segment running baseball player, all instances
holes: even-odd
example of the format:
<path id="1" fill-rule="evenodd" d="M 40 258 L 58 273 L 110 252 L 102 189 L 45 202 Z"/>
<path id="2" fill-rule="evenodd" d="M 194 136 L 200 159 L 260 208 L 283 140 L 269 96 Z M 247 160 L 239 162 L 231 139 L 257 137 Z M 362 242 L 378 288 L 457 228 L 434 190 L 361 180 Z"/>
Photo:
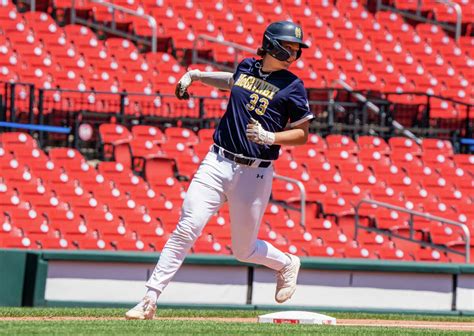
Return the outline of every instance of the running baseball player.
<path id="1" fill-rule="evenodd" d="M 280 145 L 301 145 L 307 142 L 309 123 L 313 116 L 309 109 L 306 92 L 302 81 L 286 69 L 301 56 L 302 48 L 306 48 L 301 27 L 292 22 L 280 21 L 269 25 L 264 33 L 262 47 L 256 52 L 260 59 L 246 58 L 238 66 L 235 73 L 190 71 L 181 78 L 176 87 L 176 96 L 181 99 L 189 99 L 187 88 L 196 80 L 217 88 L 231 91 L 227 109 L 214 133 L 214 142 L 190 184 L 183 203 L 181 217 L 176 228 L 165 245 L 152 275 L 146 284 L 147 290 L 143 299 L 125 315 L 127 319 L 150 319 L 154 317 L 158 298 L 180 267 L 187 253 L 201 233 L 211 216 L 215 214 L 224 203 L 228 201 L 230 216 L 233 254 L 240 261 L 268 266 L 277 272 L 275 300 L 279 303 L 287 301 L 295 292 L 300 263 L 299 257 L 280 251 L 269 243 L 257 238 L 260 223 L 271 194 L 273 174 L 272 162 L 278 158 Z"/>

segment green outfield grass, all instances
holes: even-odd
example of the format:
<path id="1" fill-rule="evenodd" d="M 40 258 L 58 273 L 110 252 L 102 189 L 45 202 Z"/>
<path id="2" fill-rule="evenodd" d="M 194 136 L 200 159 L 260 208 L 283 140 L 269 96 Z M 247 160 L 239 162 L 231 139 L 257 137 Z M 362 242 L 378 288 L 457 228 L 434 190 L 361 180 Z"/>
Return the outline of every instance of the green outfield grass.
<path id="1" fill-rule="evenodd" d="M 26 317 L 30 316 L 45 317 L 69 316 L 74 317 L 123 317 L 127 309 L 113 308 L 56 308 L 0 307 L 0 317 Z M 474 322 L 474 316 L 454 316 L 432 315 L 400 314 L 383 314 L 348 312 L 329 312 L 319 311 L 319 313 L 326 314 L 337 318 L 350 319 L 370 319 L 403 320 L 436 321 L 467 322 Z M 158 306 L 157 316 L 166 317 L 256 317 L 263 314 L 275 312 L 276 311 L 253 310 L 209 309 L 205 310 L 201 309 L 160 309 Z"/>
<path id="2" fill-rule="evenodd" d="M 420 329 L 373 327 L 323 326 L 309 325 L 278 325 L 266 324 L 205 321 L 159 320 L 149 321 L 101 320 L 68 320 L 64 321 L 52 320 L 44 320 L 26 321 L 22 320 L 10 321 L 0 319 L 0 335 L 134 335 L 138 336 L 147 335 L 243 335 L 247 336 L 270 335 L 364 335 L 472 335 L 472 332 L 452 331 L 441 331 L 430 329 Z M 0 308 L 0 318 L 11 317 L 96 317 L 100 318 L 113 317 L 122 317 L 126 309 L 70 308 L 5 308 Z M 228 310 L 216 310 L 160 309 L 157 314 L 162 317 L 255 317 L 268 311 Z M 472 322 L 474 317 L 439 316 L 390 314 L 327 313 L 337 318 L 364 319 L 418 320 L 435 321 Z"/>
<path id="3" fill-rule="evenodd" d="M 244 335 L 248 336 L 267 335 L 275 336 L 280 335 L 352 335 L 356 336 L 375 335 L 408 335 L 472 335 L 472 332 L 463 332 L 428 330 L 393 328 L 365 327 L 324 326 L 306 325 L 281 325 L 246 323 L 175 321 L 56 321 L 32 321 L 28 322 L 0 322 L 0 335 L 119 335 L 210 335 Z"/>

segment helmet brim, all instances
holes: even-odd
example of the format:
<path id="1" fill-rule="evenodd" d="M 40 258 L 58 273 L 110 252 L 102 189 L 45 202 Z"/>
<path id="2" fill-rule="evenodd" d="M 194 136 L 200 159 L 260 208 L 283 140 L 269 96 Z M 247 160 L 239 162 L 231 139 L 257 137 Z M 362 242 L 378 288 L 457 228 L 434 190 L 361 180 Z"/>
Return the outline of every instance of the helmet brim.
<path id="1" fill-rule="evenodd" d="M 301 48 L 309 48 L 309 46 L 303 42 L 302 41 L 301 39 L 295 37 L 287 36 L 283 36 L 281 37 L 277 37 L 276 39 L 280 41 L 293 42 L 295 42 L 299 44 Z"/>

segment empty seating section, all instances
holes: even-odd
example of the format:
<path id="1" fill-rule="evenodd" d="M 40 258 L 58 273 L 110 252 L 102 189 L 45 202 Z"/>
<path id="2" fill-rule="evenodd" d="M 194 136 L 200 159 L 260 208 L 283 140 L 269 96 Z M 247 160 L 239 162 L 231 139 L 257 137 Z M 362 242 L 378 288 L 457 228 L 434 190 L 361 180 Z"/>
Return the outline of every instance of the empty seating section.
<path id="1" fill-rule="evenodd" d="M 197 132 L 181 127 L 161 128 L 139 124 L 130 128 L 117 124 L 101 124 L 99 130 L 101 162 L 93 167 L 77 149 L 54 148 L 45 153 L 29 134 L 18 132 L 0 133 L 0 247 L 42 249 L 88 249 L 160 251 L 179 219 L 181 203 L 189 182 L 212 143 L 213 129 L 201 129 Z M 269 21 L 292 19 L 303 26 L 308 48 L 291 69 L 311 88 L 333 87 L 336 79 L 342 79 L 358 90 L 379 91 L 395 104 L 392 113 L 402 123 L 422 117 L 426 103 L 430 105 L 430 117 L 439 119 L 466 118 L 469 111 L 466 106 L 440 99 L 411 94 L 396 94 L 414 91 L 448 97 L 467 104 L 474 104 L 474 86 L 470 75 L 474 70 L 474 37 L 463 35 L 457 43 L 438 26 L 430 24 L 411 25 L 398 14 L 382 11 L 372 13 L 365 9 L 361 1 L 293 0 L 216 1 L 114 0 L 115 4 L 153 15 L 158 21 L 159 38 L 170 38 L 183 55 L 197 43 L 198 52 L 207 52 L 217 62 L 230 64 L 248 54 L 237 54 L 234 48 L 196 39 L 202 34 L 255 49 L 260 46 L 262 34 Z M 354 231 L 355 206 L 363 199 L 375 200 L 465 223 L 474 233 L 474 155 L 455 154 L 451 142 L 425 138 L 420 145 L 408 138 L 367 136 L 351 137 L 333 134 L 324 137 L 312 134 L 306 146 L 282 147 L 275 169 L 276 173 L 303 181 L 306 192 L 306 226 L 300 226 L 300 212 L 271 203 L 265 213 L 258 237 L 270 241 L 282 250 L 304 256 L 436 261 L 461 261 L 463 257 L 376 232 Z M 30 84 L 44 91 L 43 109 L 46 114 L 58 110 L 95 112 L 114 114 L 124 105 L 126 115 L 141 116 L 200 118 L 201 96 L 215 98 L 205 100 L 204 108 L 207 117 L 220 118 L 226 109 L 227 93 L 196 83 L 190 87 L 191 99 L 186 101 L 174 98 L 174 86 L 187 69 L 216 70 L 211 65 L 191 64 L 186 68 L 168 52 L 142 52 L 128 39 L 110 37 L 104 40 L 87 27 L 74 24 L 60 25 L 45 11 L 20 13 L 12 1 L 1 1 L 0 6 L 0 82 L 16 83 L 15 104 L 20 111 L 28 109 Z M 359 208 L 361 225 L 387 232 L 465 251 L 462 233 L 457 227 L 417 218 L 411 233 L 406 213 L 365 204 Z M 231 254 L 229 211 L 225 205 L 211 220 L 193 248 L 194 253 Z M 76 0 L 77 16 L 106 24 L 112 20 L 109 10 L 95 2 Z M 296 185 L 275 178 L 272 196 L 274 200 L 299 207 L 300 194 Z M 143 37 L 151 37 L 151 28 L 141 19 L 116 12 L 117 27 Z M 423 0 L 421 10 L 424 16 L 447 22 L 455 22 L 455 15 L 449 7 L 434 0 Z M 457 0 L 463 11 L 463 30 L 472 29 L 473 1 Z M 54 1 L 55 17 L 60 23 L 68 22 L 70 1 Z M 383 1 L 405 11 L 416 11 L 418 1 Z M 469 248 L 474 252 L 474 241 Z"/>
<path id="2" fill-rule="evenodd" d="M 368 12 L 359 1 L 329 1 L 325 0 L 299 1 L 219 1 L 206 3 L 189 0 L 169 1 L 113 1 L 112 3 L 153 15 L 159 23 L 160 36 L 166 36 L 174 40 L 175 48 L 190 49 L 200 33 L 255 49 L 260 45 L 263 31 L 268 23 L 273 20 L 292 19 L 301 24 L 306 32 L 305 41 L 310 47 L 291 69 L 305 81 L 307 87 L 313 88 L 333 86 L 333 80 L 342 79 L 357 89 L 385 92 L 420 92 L 440 95 L 470 104 L 474 104 L 474 87 L 468 76 L 474 69 L 474 45 L 472 36 L 463 36 L 458 45 L 438 26 L 430 24 L 409 25 L 395 12 Z M 195 98 L 185 102 L 169 97 L 156 97 L 155 93 L 172 94 L 175 84 L 186 69 L 169 54 L 162 52 L 141 54 L 135 45 L 128 40 L 120 38 L 101 40 L 87 27 L 71 24 L 61 27 L 46 12 L 33 12 L 19 13 L 11 1 L 3 1 L 0 7 L 0 19 L 2 30 L 0 37 L 0 80 L 33 83 L 39 88 L 45 88 L 45 113 L 58 108 L 78 110 L 85 109 L 107 113 L 117 112 L 121 97 L 107 93 L 127 92 L 126 113 L 156 116 L 197 117 L 199 103 Z M 465 118 L 467 114 L 465 106 L 438 99 L 431 99 L 431 117 L 436 118 Z M 78 1 L 78 15 L 100 22 L 111 22 L 111 13 L 97 2 Z M 142 19 L 116 13 L 117 25 L 140 36 L 151 36 L 151 30 Z M 201 41 L 197 48 L 213 51 L 214 60 L 218 62 L 234 62 L 235 50 L 219 44 Z M 403 119 L 402 112 L 413 110 L 410 106 L 428 103 L 422 96 L 389 94 L 388 98 L 398 104 L 398 118 Z M 437 20 L 452 22 L 455 16 L 447 5 L 431 1 L 423 1 L 423 9 L 429 9 Z M 194 95 L 222 97 L 224 93 L 202 85 L 194 85 L 191 90 Z M 220 117 L 225 109 L 225 99 L 210 102 L 206 108 L 211 117 Z M 464 22 L 471 24 L 474 5 L 471 1 L 458 1 L 462 6 Z M 416 10 L 417 1 L 389 1 L 402 10 Z M 56 2 L 56 15 L 60 17 L 69 10 L 68 3 Z M 19 106 L 28 99 L 24 88 L 18 87 Z M 213 69 L 209 66 L 191 64 L 189 68 Z M 55 91 L 56 88 L 79 90 L 79 92 Z"/>
<path id="3" fill-rule="evenodd" d="M 0 235 L 1 244 L 5 247 L 103 249 L 138 250 L 161 249 L 166 236 L 172 228 L 168 223 L 166 227 L 158 218 L 156 207 L 165 201 L 164 196 L 154 189 L 140 177 L 132 173 L 131 169 L 117 162 L 101 162 L 97 168 L 91 167 L 78 151 L 68 148 L 54 148 L 46 155 L 29 136 L 22 133 L 2 133 L 0 140 L 1 145 L 0 158 L 2 173 L 0 183 L 2 229 Z M 23 142 L 23 150 L 17 144 Z M 153 202 L 154 207 L 148 206 Z"/>
<path id="4" fill-rule="evenodd" d="M 101 161 L 95 168 L 76 150 L 69 148 L 54 148 L 45 154 L 28 134 L 19 132 L 1 133 L 0 138 L 0 216 L 0 245 L 4 247 L 141 250 L 160 250 L 179 219 L 180 209 L 187 185 L 212 142 L 212 129 L 202 129 L 197 133 L 181 127 L 169 127 L 163 131 L 155 126 L 137 125 L 130 129 L 116 124 L 104 124 L 99 128 L 104 148 L 111 144 L 111 151 L 103 150 L 108 161 Z M 437 249 L 420 249 L 418 244 L 377 232 L 354 231 L 354 207 L 363 199 L 370 199 L 464 223 L 474 233 L 474 155 L 454 154 L 450 141 L 425 138 L 420 145 L 408 138 L 394 137 L 387 141 L 377 136 L 360 136 L 355 140 L 347 136 L 331 135 L 324 138 L 314 135 L 306 145 L 298 147 L 282 147 L 280 158 L 275 164 L 276 173 L 303 181 L 307 193 L 306 226 L 300 226 L 300 212 L 271 203 L 266 210 L 258 237 L 269 240 L 283 250 L 301 255 L 331 257 L 392 259 L 401 260 L 462 261 L 462 257 L 452 253 L 448 255 Z M 195 253 L 231 254 L 229 210 L 226 204 L 210 221 L 193 249 Z M 361 225 L 406 237 L 410 236 L 409 214 L 364 203 L 359 210 Z M 463 251 L 464 241 L 461 230 L 457 227 L 415 217 L 413 238 Z M 300 192 L 294 184 L 275 179 L 272 196 L 274 200 L 295 206 L 299 206 Z M 131 160 L 117 161 L 116 146 L 128 145 Z M 151 147 L 156 152 L 148 153 L 142 147 Z M 143 161 L 136 165 L 137 157 Z"/>
<path id="5" fill-rule="evenodd" d="M 111 94 L 121 91 L 137 94 L 128 96 L 126 103 L 126 113 L 133 114 L 197 117 L 197 102 L 179 102 L 172 98 L 163 97 L 159 99 L 149 96 L 156 93 L 169 94 L 174 93 L 174 85 L 186 70 L 171 56 L 163 52 L 140 54 L 135 45 L 126 39 L 112 38 L 102 41 L 88 27 L 77 25 L 68 25 L 63 28 L 58 26 L 48 14 L 43 12 L 27 12 L 20 15 L 14 5 L 7 1 L 0 5 L 0 18 L 2 32 L 0 36 L 0 65 L 1 69 L 0 80 L 19 83 L 32 83 L 38 88 L 48 89 L 45 93 L 45 102 L 44 106 L 46 114 L 55 109 L 80 110 L 84 109 L 107 113 L 111 112 L 116 113 L 120 104 L 120 96 Z M 223 94 L 204 86 L 196 86 L 194 94 L 217 97 Z M 17 91 L 18 104 L 26 104 L 25 88 L 19 85 Z M 78 92 L 59 91 L 55 88 L 75 90 Z M 218 116 L 222 115 L 223 110 L 214 112 Z"/>

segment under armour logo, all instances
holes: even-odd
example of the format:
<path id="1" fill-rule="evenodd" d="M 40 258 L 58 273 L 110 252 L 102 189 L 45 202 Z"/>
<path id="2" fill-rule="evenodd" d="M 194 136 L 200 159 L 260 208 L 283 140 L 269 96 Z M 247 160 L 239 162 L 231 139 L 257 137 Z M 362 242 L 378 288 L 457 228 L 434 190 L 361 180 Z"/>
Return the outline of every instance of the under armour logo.
<path id="1" fill-rule="evenodd" d="M 256 177 L 262 179 L 263 179 L 264 175 L 263 174 L 261 175 L 262 174 L 257 174 Z"/>

